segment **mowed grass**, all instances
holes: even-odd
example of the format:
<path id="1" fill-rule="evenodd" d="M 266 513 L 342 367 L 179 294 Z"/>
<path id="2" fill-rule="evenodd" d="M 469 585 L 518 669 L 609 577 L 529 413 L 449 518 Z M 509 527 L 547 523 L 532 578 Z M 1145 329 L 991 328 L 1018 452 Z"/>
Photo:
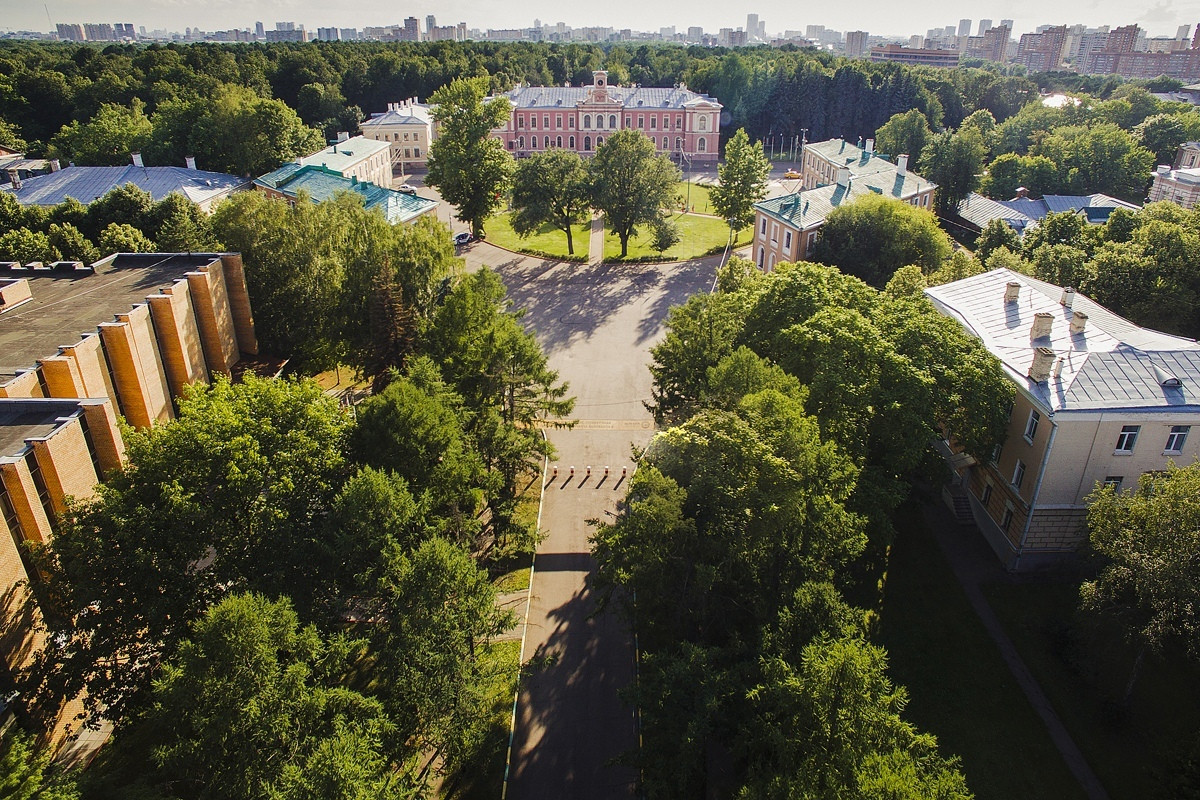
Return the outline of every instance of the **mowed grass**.
<path id="1" fill-rule="evenodd" d="M 936 735 L 943 755 L 958 755 L 969 786 L 980 800 L 1038 799 L 1065 800 L 1084 797 L 1083 791 L 1068 770 L 1041 722 L 1005 665 L 998 650 L 974 612 L 927 526 L 918 506 L 909 503 L 896 516 L 897 535 L 890 556 L 881 615 L 879 640 L 888 650 L 893 680 L 907 687 L 911 700 L 904 716 L 923 730 Z M 961 535 L 979 535 L 966 529 Z"/>
<path id="2" fill-rule="evenodd" d="M 486 240 L 490 243 L 509 250 L 520 252 L 534 252 L 565 259 L 568 255 L 566 233 L 547 224 L 527 238 L 520 238 L 512 228 L 509 214 L 505 213 L 491 217 L 487 221 L 485 227 Z M 588 253 L 590 222 L 573 227 L 574 256 L 586 258 Z"/>
<path id="3" fill-rule="evenodd" d="M 711 204 L 708 186 L 691 182 L 689 191 L 689 182 L 679 182 L 676 187 L 676 191 L 681 203 L 686 202 L 690 207 L 691 213 L 707 214 L 712 215 L 716 213 Z"/>
<path id="4" fill-rule="evenodd" d="M 1182 760 L 1193 759 L 1200 742 L 1200 667 L 1189 665 L 1183 655 L 1177 652 L 1158 657 L 1147 652 L 1127 704 L 1124 697 L 1138 652 L 1113 620 L 1078 611 L 1078 581 L 1064 581 L 1023 585 L 998 585 L 986 587 L 986 595 L 1031 672 L 1039 682 L 1073 738 L 1112 798 L 1143 798 L 1194 797 L 1197 768 L 1192 766 L 1188 793 L 1173 780 L 1180 777 Z"/>
<path id="5" fill-rule="evenodd" d="M 724 247 L 729 238 L 729 226 L 724 220 L 695 214 L 674 214 L 669 218 L 679 229 L 681 241 L 661 255 L 663 261 L 683 261 L 704 255 L 718 247 Z M 652 246 L 653 233 L 648 226 L 641 226 L 636 235 L 630 238 L 627 259 L 659 258 L 660 252 Z M 619 260 L 621 251 L 619 238 L 606 227 L 604 249 L 604 260 Z M 748 227 L 739 232 L 739 241 L 746 242 L 752 228 Z"/>

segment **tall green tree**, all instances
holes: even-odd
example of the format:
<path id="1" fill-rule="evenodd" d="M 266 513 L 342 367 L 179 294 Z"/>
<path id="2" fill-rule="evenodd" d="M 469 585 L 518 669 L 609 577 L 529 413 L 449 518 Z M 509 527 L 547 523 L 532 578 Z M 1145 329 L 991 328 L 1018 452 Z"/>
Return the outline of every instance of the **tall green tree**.
<path id="1" fill-rule="evenodd" d="M 910 265 L 920 266 L 927 273 L 936 270 L 951 254 L 950 238 L 938 227 L 936 218 L 928 211 L 890 198 L 877 195 L 866 195 L 829 213 L 820 233 L 812 260 L 838 268 L 865 281 L 870 285 L 882 288 L 898 268 Z M 941 196 L 940 186 L 936 195 Z"/>
<path id="2" fill-rule="evenodd" d="M 652 224 L 675 201 L 675 186 L 681 176 L 678 169 L 666 156 L 656 155 L 653 142 L 642 132 L 635 130 L 621 130 L 606 139 L 588 165 L 592 206 L 604 214 L 607 227 L 618 235 L 621 245 L 620 258 L 626 257 L 630 238 L 640 226 Z"/>
<path id="3" fill-rule="evenodd" d="M 917 164 L 932 133 L 926 117 L 920 110 L 914 108 L 905 112 L 895 114 L 882 126 L 875 131 L 875 151 L 894 157 L 900 154 L 908 154 L 912 164 Z"/>
<path id="4" fill-rule="evenodd" d="M 51 140 L 50 156 L 81 165 L 94 166 L 116 166 L 130 163 L 131 152 L 141 152 L 149 142 L 152 132 L 152 125 L 144 110 L 144 103 L 135 98 L 130 107 L 107 103 L 102 105 L 98 114 L 86 123 L 73 122 L 65 127 Z"/>
<path id="5" fill-rule="evenodd" d="M 587 172 L 580 156 L 573 151 L 554 149 L 536 152 L 518 163 L 512 187 L 512 225 L 515 232 L 522 237 L 528 236 L 548 224 L 564 232 L 567 239 L 568 254 L 573 254 L 573 228 L 587 219 L 589 207 Z"/>
<path id="6" fill-rule="evenodd" d="M 394 773 L 395 729 L 379 702 L 340 685 L 361 647 L 339 636 L 323 639 L 313 626 L 303 626 L 287 599 L 272 601 L 254 593 L 227 596 L 199 619 L 155 683 L 144 735 L 156 742 L 150 755 L 153 767 L 141 781 L 184 798 L 230 798 L 234 800 L 314 797 L 350 800 L 377 797 L 399 800 L 417 795 L 412 763 Z"/>
<path id="7" fill-rule="evenodd" d="M 1100 487 L 1090 496 L 1087 523 L 1089 544 L 1104 564 L 1096 577 L 1080 586 L 1083 607 L 1117 614 L 1137 641 L 1157 651 L 1176 644 L 1193 659 L 1200 659 L 1200 543 L 1200 466 L 1179 467 L 1171 464 L 1165 473 L 1145 473 L 1131 490 L 1122 492 L 1111 486 Z"/>
<path id="8" fill-rule="evenodd" d="M 106 716 L 123 726 L 131 710 L 144 707 L 150 682 L 163 658 L 171 656 L 187 633 L 187 626 L 228 593 L 246 589 L 291 596 L 308 616 L 328 600 L 330 574 L 313 566 L 331 563 L 323 523 L 345 472 L 343 449 L 348 420 L 313 382 L 259 380 L 247 375 L 238 385 L 221 379 L 211 386 L 194 385 L 179 403 L 179 419 L 127 435 L 128 464 L 118 476 L 100 487 L 97 499 L 73 506 L 61 521 L 52 548 L 41 552 L 40 563 L 46 576 L 43 606 L 53 635 L 25 689 L 27 698 L 73 696 L 86 687 L 89 705 L 107 707 Z"/>
<path id="9" fill-rule="evenodd" d="M 498 98 L 485 102 L 488 91 L 487 78 L 457 78 L 430 96 L 430 103 L 436 106 L 433 115 L 440 132 L 429 153 L 427 182 L 438 189 L 444 199 L 457 208 L 459 218 L 469 223 L 475 236 L 483 237 L 485 221 L 501 207 L 503 195 L 508 190 L 514 169 L 513 161 L 501 141 L 492 137 L 490 131 L 508 122 L 512 106 L 506 98 Z"/>
<path id="10" fill-rule="evenodd" d="M 765 198 L 770 165 L 763 151 L 761 143 L 751 143 L 744 129 L 740 127 L 725 145 L 725 162 L 718 166 L 719 184 L 710 190 L 710 199 L 716 212 L 729 223 L 732 235 L 735 239 L 737 231 L 753 223 L 755 216 L 753 205 Z"/>
<path id="11" fill-rule="evenodd" d="M 935 208 L 938 214 L 945 216 L 955 213 L 959 203 L 978 188 L 987 148 L 981 135 L 976 127 L 967 127 L 955 132 L 944 132 L 933 137 L 927 146 L 918 165 L 920 174 L 937 185 L 935 196 Z"/>

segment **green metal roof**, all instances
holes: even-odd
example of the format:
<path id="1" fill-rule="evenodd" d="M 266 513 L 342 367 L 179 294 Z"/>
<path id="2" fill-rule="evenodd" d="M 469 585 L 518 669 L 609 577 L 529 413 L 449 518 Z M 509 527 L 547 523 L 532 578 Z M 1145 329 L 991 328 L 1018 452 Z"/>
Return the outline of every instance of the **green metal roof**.
<path id="1" fill-rule="evenodd" d="M 889 165 L 891 170 L 880 170 L 850 178 L 848 187 L 834 183 L 766 200 L 754 205 L 756 210 L 800 230 L 808 229 L 823 224 L 825 217 L 835 209 L 863 195 L 878 194 L 907 202 L 922 192 L 935 187 L 932 183 L 910 172 L 903 175 L 897 173 L 895 166 L 881 159 L 873 159 Z"/>
<path id="2" fill-rule="evenodd" d="M 367 208 L 380 208 L 390 223 L 408 222 L 436 207 L 437 202 L 431 199 L 383 188 L 371 183 L 344 178 L 338 172 L 326 167 L 290 163 L 255 180 L 256 185 L 272 189 L 294 198 L 302 191 L 318 202 L 330 199 L 340 192 L 352 192 L 362 197 Z"/>

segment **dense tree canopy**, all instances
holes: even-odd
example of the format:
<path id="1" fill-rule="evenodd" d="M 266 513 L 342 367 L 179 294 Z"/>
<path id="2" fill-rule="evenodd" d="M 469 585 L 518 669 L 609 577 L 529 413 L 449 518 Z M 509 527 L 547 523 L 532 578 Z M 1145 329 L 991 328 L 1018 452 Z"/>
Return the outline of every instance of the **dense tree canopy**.
<path id="1" fill-rule="evenodd" d="M 891 198 L 875 195 L 868 195 L 839 207 L 829 214 L 822 227 L 812 259 L 836 267 L 876 287 L 882 287 L 898 268 L 916 264 L 928 272 L 936 271 L 951 254 L 950 240 L 938 226 L 936 218 L 928 211 Z"/>
<path id="2" fill-rule="evenodd" d="M 511 219 L 513 229 L 521 236 L 527 236 L 548 225 L 565 232 L 569 256 L 574 254 L 573 228 L 587 219 L 590 199 L 586 168 L 578 153 L 561 149 L 553 149 L 546 151 L 537 151 L 518 163 L 513 183 L 512 196 L 513 213 Z"/>
<path id="3" fill-rule="evenodd" d="M 588 164 L 592 206 L 605 215 L 606 226 L 618 236 L 621 244 L 620 258 L 627 256 L 629 240 L 641 226 L 652 226 L 659 221 L 664 211 L 675 202 L 675 186 L 680 176 L 678 168 L 665 156 L 656 154 L 652 140 L 639 130 L 622 130 L 611 135 L 598 148 L 594 157 Z"/>
<path id="4" fill-rule="evenodd" d="M 755 213 L 753 205 L 766 197 L 766 184 L 770 166 L 760 144 L 752 144 L 744 129 L 739 129 L 729 140 L 726 145 L 723 164 L 718 167 L 719 184 L 710 190 L 710 197 L 714 208 L 720 216 L 728 221 L 732 230 L 736 231 L 754 222 Z"/>

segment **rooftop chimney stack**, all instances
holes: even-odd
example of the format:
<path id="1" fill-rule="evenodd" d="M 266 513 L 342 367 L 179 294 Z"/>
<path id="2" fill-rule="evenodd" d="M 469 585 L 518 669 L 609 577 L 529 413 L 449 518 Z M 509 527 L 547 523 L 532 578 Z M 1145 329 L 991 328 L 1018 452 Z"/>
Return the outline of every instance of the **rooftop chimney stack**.
<path id="1" fill-rule="evenodd" d="M 1025 186 L 1021 186 L 1016 189 L 1016 197 L 1024 199 L 1028 197 L 1028 190 Z"/>
<path id="2" fill-rule="evenodd" d="M 1083 311 L 1075 311 L 1070 322 L 1070 333 L 1073 335 L 1083 333 L 1089 316 Z"/>
<path id="3" fill-rule="evenodd" d="M 1034 315 L 1034 321 L 1030 333 L 1030 337 L 1031 341 L 1049 337 L 1052 330 L 1053 322 L 1053 315 L 1047 312 L 1039 312 Z"/>
<path id="4" fill-rule="evenodd" d="M 142 156 L 140 152 L 131 152 L 132 161 L 133 165 L 139 167 L 144 167 Z"/>
<path id="5" fill-rule="evenodd" d="M 1055 363 L 1053 371 L 1053 375 L 1055 379 L 1060 379 L 1065 360 L 1063 357 L 1058 357 Z"/>
<path id="6" fill-rule="evenodd" d="M 1041 383 L 1047 381 L 1050 376 L 1056 357 L 1054 350 L 1047 347 L 1037 347 L 1034 352 L 1034 357 L 1029 369 L 1028 376 L 1036 382 Z"/>
<path id="7" fill-rule="evenodd" d="M 197 170 L 196 161 L 194 156 L 185 156 L 185 162 L 187 169 L 192 170 Z"/>
<path id="8" fill-rule="evenodd" d="M 848 187 L 850 183 L 850 172 L 848 168 L 844 167 L 839 167 L 837 174 L 837 183 L 839 186 Z"/>
<path id="9" fill-rule="evenodd" d="M 865 149 L 868 154 L 873 154 L 875 141 L 873 138 L 867 138 L 865 145 Z"/>
<path id="10" fill-rule="evenodd" d="M 1061 305 L 1068 309 L 1072 308 L 1075 292 L 1074 288 L 1070 287 L 1064 287 L 1060 301 Z"/>
<path id="11" fill-rule="evenodd" d="M 61 165 L 58 159 L 51 159 L 48 161 L 51 172 L 56 172 L 61 170 Z"/>
<path id="12" fill-rule="evenodd" d="M 909 155 L 907 154 L 899 154 L 897 157 L 897 174 L 901 176 L 906 175 Z"/>
<path id="13" fill-rule="evenodd" d="M 1016 281 L 1011 281 L 1007 283 L 1004 298 L 1005 303 L 1014 303 L 1018 301 L 1021 284 Z"/>

